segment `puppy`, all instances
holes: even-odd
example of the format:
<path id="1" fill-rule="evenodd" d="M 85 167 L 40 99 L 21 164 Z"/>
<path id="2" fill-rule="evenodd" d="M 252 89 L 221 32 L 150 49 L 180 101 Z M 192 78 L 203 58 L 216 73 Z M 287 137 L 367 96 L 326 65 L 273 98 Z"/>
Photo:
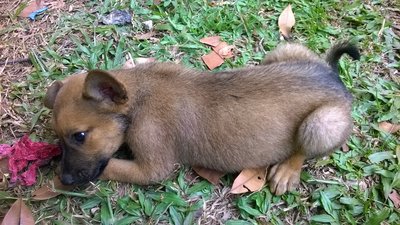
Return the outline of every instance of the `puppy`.
<path id="1" fill-rule="evenodd" d="M 305 159 L 325 155 L 344 143 L 352 130 L 351 107 L 352 98 L 339 78 L 337 68 L 338 59 L 346 52 L 354 59 L 360 58 L 358 49 L 349 42 L 343 42 L 332 47 L 324 61 L 305 47 L 295 44 L 284 45 L 269 53 L 260 66 L 217 72 L 203 72 L 168 63 L 153 63 L 140 65 L 132 69 L 108 71 L 97 70 L 71 76 L 62 81 L 56 81 L 48 88 L 44 105 L 53 110 L 53 126 L 60 139 L 63 152 L 61 163 L 61 181 L 65 184 L 80 184 L 99 178 L 141 184 L 160 182 L 172 172 L 176 163 L 198 166 L 225 172 L 237 172 L 243 169 L 272 166 L 268 176 L 271 190 L 279 195 L 291 190 L 298 184 L 301 168 Z M 112 156 L 124 142 L 129 146 L 134 156 L 133 160 L 117 159 Z"/>

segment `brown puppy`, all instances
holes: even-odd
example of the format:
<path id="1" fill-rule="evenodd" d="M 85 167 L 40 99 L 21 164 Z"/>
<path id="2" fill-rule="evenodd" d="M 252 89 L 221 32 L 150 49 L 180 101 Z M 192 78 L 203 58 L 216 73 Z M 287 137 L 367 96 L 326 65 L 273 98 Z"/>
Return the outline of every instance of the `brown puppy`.
<path id="1" fill-rule="evenodd" d="M 340 80 L 337 71 L 337 63 L 342 53 L 348 53 L 354 58 L 359 58 L 359 53 L 356 47 L 346 42 L 333 47 L 327 55 L 327 62 L 320 59 L 306 48 L 300 45 L 291 44 L 279 47 L 268 55 L 261 66 L 213 73 L 197 71 L 168 63 L 154 63 L 140 65 L 132 69 L 109 71 L 94 70 L 84 74 L 73 75 L 62 81 L 55 82 L 48 90 L 45 100 L 45 105 L 53 110 L 53 124 L 62 144 L 61 179 L 64 184 L 79 184 L 95 179 L 101 175 L 101 178 L 140 184 L 148 184 L 161 181 L 172 172 L 176 163 L 198 166 L 226 172 L 236 172 L 246 168 L 255 168 L 273 165 L 269 175 L 271 190 L 277 194 L 282 194 L 291 189 L 298 183 L 301 167 L 305 159 L 327 154 L 342 144 L 350 134 L 352 126 L 350 114 L 352 98 Z M 117 159 L 112 156 L 124 142 L 128 144 L 134 156 L 134 160 Z"/>

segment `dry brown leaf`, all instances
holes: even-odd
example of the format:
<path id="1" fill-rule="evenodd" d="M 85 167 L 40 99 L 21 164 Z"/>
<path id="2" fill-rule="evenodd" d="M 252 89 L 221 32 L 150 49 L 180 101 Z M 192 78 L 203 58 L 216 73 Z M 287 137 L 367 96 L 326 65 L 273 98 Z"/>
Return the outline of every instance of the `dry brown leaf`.
<path id="1" fill-rule="evenodd" d="M 211 183 L 215 185 L 217 185 L 219 182 L 220 178 L 224 176 L 225 174 L 219 171 L 214 170 L 201 167 L 197 167 L 195 166 L 191 168 L 198 174 L 198 175 L 207 180 Z"/>
<path id="2" fill-rule="evenodd" d="M 388 133 L 395 133 L 400 130 L 400 124 L 394 124 L 387 122 L 380 122 L 382 123 L 378 123 L 380 124 L 378 125 L 380 129 Z"/>
<path id="3" fill-rule="evenodd" d="M 201 57 L 204 62 L 210 70 L 211 70 L 221 65 L 224 61 L 216 52 L 212 51 L 212 52 L 208 54 Z"/>
<path id="4" fill-rule="evenodd" d="M 349 148 L 347 144 L 345 142 L 341 147 L 343 152 L 348 152 L 349 150 Z"/>
<path id="5" fill-rule="evenodd" d="M 208 37 L 205 37 L 201 39 L 200 38 L 200 42 L 211 46 L 213 47 L 217 46 L 221 43 L 220 36 L 212 36 Z"/>
<path id="6" fill-rule="evenodd" d="M 142 64 L 147 63 L 154 62 L 157 60 L 154 58 L 139 58 L 133 59 L 129 53 L 129 56 L 126 61 L 122 67 L 123 69 L 127 69 L 131 68 L 136 67 L 137 64 Z"/>
<path id="7" fill-rule="evenodd" d="M 132 68 L 136 66 L 133 60 L 134 59 L 128 58 L 130 59 L 127 59 L 125 63 L 124 63 L 122 67 L 123 69 L 127 69 Z"/>
<path id="8" fill-rule="evenodd" d="M 290 38 L 291 34 L 291 30 L 292 28 L 295 24 L 295 19 L 290 3 L 282 12 L 279 17 L 278 19 L 278 23 L 279 29 L 281 33 L 286 39 Z"/>
<path id="9" fill-rule="evenodd" d="M 31 13 L 43 8 L 44 6 L 45 8 L 44 2 L 40 0 L 36 0 L 32 1 L 23 9 L 19 15 L 19 16 L 24 17 L 29 17 L 29 16 Z"/>
<path id="10" fill-rule="evenodd" d="M 20 197 L 11 207 L 7 213 L 4 217 L 2 222 L 1 225 L 34 225 L 35 221 L 31 211 L 25 204 Z"/>
<path id="11" fill-rule="evenodd" d="M 221 58 L 226 59 L 224 58 L 229 58 L 233 57 L 233 51 L 234 47 L 233 45 L 229 45 L 225 42 L 222 42 L 217 45 L 218 46 L 213 47 L 213 49 Z"/>
<path id="12" fill-rule="evenodd" d="M 32 193 L 32 199 L 40 201 L 41 200 L 46 200 L 57 196 L 61 194 L 55 190 L 62 190 L 67 191 L 71 190 L 76 186 L 70 185 L 63 185 L 60 180 L 58 176 L 53 178 L 53 185 L 49 184 L 43 186 L 38 189 Z"/>
<path id="13" fill-rule="evenodd" d="M 246 169 L 242 170 L 242 171 L 234 181 L 230 193 L 235 194 L 239 194 L 249 192 L 253 192 L 261 190 L 263 186 L 264 186 L 266 181 L 267 169 L 265 168 L 259 168 L 255 169 Z"/>
<path id="14" fill-rule="evenodd" d="M 0 159 L 0 180 L 2 179 L 3 175 L 9 173 L 8 160 L 8 158 L 2 158 L 4 159 Z"/>
<path id="15" fill-rule="evenodd" d="M 134 38 L 138 40 L 147 40 L 154 36 L 155 36 L 156 33 L 152 31 L 150 32 L 149 32 L 142 34 L 135 35 Z"/>
<path id="16" fill-rule="evenodd" d="M 395 208 L 400 208 L 400 196 L 397 192 L 396 190 L 393 190 L 389 195 L 390 200 L 393 202 Z"/>
<path id="17" fill-rule="evenodd" d="M 130 53 L 128 53 L 128 55 L 126 57 L 126 61 L 122 67 L 123 69 L 127 69 L 135 67 L 136 65 Z"/>
<path id="18" fill-rule="evenodd" d="M 221 41 L 220 40 L 220 36 L 210 36 L 212 37 L 207 37 L 200 39 L 200 42 L 214 47 L 219 45 Z"/>
<path id="19" fill-rule="evenodd" d="M 135 58 L 134 60 L 135 64 L 142 64 L 154 62 L 157 60 L 154 58 Z"/>

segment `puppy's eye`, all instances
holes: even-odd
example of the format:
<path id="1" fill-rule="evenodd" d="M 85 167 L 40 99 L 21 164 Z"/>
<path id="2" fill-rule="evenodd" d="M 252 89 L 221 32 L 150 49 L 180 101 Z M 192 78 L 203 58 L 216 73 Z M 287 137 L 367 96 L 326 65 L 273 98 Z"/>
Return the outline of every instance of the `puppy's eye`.
<path id="1" fill-rule="evenodd" d="M 77 132 L 72 135 L 72 136 L 74 140 L 75 141 L 80 144 L 83 144 L 85 140 L 86 136 L 86 132 Z"/>

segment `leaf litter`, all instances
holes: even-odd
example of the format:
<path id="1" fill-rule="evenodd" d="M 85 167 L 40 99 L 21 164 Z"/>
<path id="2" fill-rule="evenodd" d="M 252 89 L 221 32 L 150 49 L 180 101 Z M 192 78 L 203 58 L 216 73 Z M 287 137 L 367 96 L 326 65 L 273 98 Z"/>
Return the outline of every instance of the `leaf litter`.
<path id="1" fill-rule="evenodd" d="M 200 176 L 207 180 L 211 183 L 215 185 L 218 185 L 219 182 L 221 177 L 222 177 L 226 174 L 225 173 L 218 171 L 201 167 L 197 167 L 195 166 L 191 168 Z"/>
<path id="2" fill-rule="evenodd" d="M 245 169 L 237 176 L 232 185 L 232 187 L 230 193 L 235 194 L 239 194 L 249 192 L 255 192 L 261 190 L 264 186 L 266 182 L 267 170 L 267 168 L 256 168 L 254 169 Z"/>
<path id="3" fill-rule="evenodd" d="M 59 190 L 68 191 L 73 189 L 76 186 L 70 185 L 63 185 L 61 182 L 59 177 L 57 176 L 56 176 L 51 183 L 44 185 L 32 193 L 32 199 L 40 201 L 41 200 L 46 200 L 57 196 L 61 194 L 62 193 L 56 190 Z"/>
<path id="4" fill-rule="evenodd" d="M 21 198 L 18 198 L 13 204 L 4 217 L 2 222 L 1 225 L 34 225 L 35 221 L 31 211 L 25 204 Z"/>
<path id="5" fill-rule="evenodd" d="M 291 30 L 292 28 L 295 24 L 295 19 L 290 3 L 282 12 L 279 17 L 278 20 L 278 24 L 280 32 L 284 38 L 286 40 L 291 38 Z"/>
<path id="6" fill-rule="evenodd" d="M 387 122 L 383 122 L 379 123 L 378 127 L 382 130 L 388 133 L 391 133 L 389 134 L 395 133 L 400 130 L 400 124 L 394 124 Z"/>
<path id="7" fill-rule="evenodd" d="M 212 47 L 212 51 L 208 54 L 201 57 L 203 61 L 210 70 L 212 70 L 217 67 L 223 64 L 224 63 L 224 59 L 231 58 L 234 56 L 233 51 L 235 47 L 236 46 L 230 45 L 229 45 L 225 42 L 221 41 L 221 40 L 220 36 L 212 36 L 208 37 L 205 37 L 201 39 L 200 38 L 200 42 L 210 46 Z"/>

